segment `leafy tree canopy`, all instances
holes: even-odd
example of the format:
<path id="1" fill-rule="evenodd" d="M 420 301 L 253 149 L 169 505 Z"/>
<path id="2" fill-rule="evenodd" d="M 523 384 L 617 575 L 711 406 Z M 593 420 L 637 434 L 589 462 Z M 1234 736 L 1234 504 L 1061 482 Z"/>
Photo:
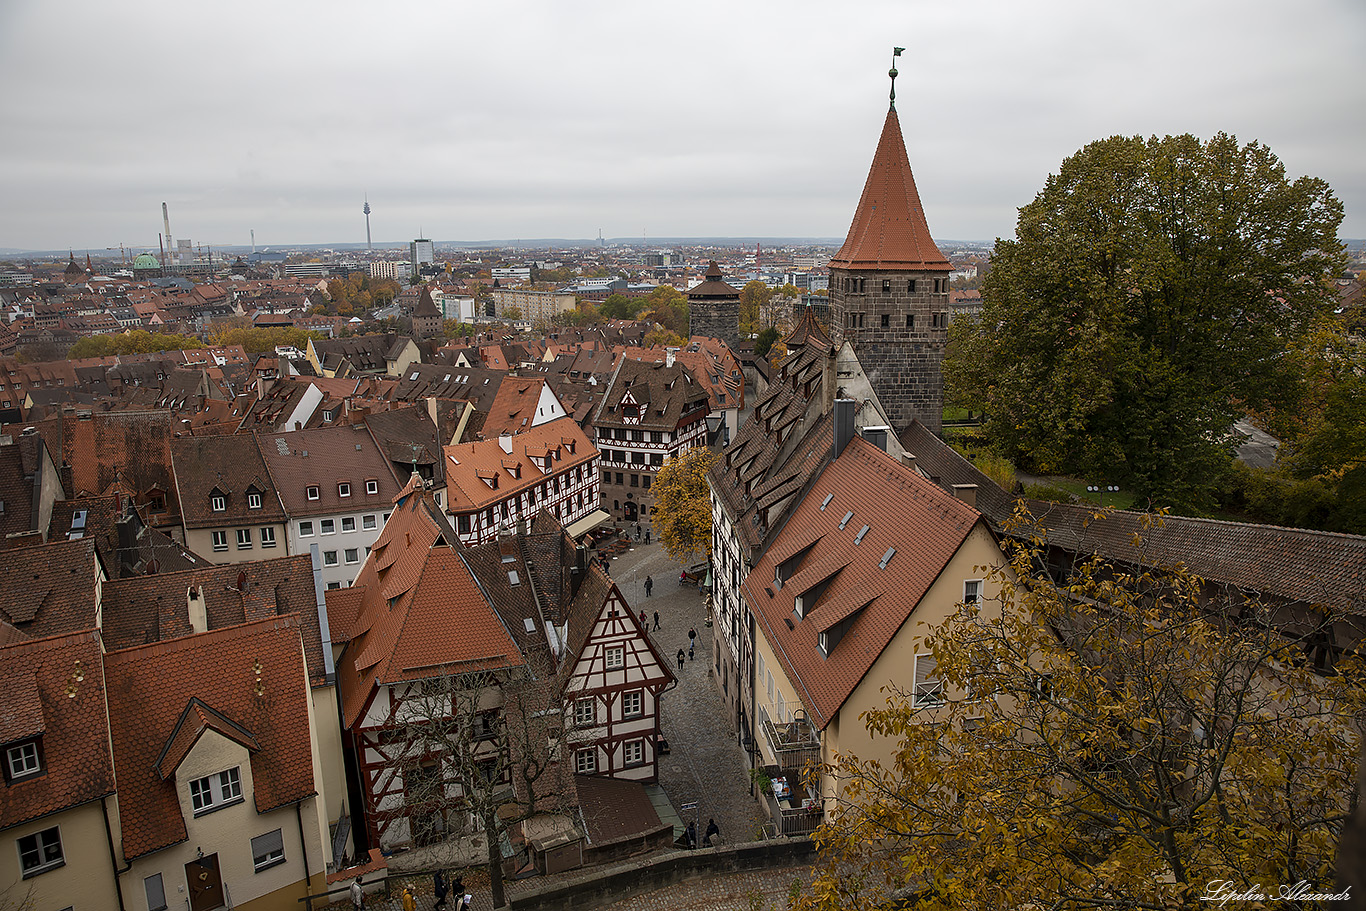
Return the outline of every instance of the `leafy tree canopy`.
<path id="1" fill-rule="evenodd" d="M 271 353 L 278 346 L 291 346 L 304 351 L 310 338 L 323 338 L 324 334 L 291 327 L 272 327 L 270 328 L 230 328 L 216 334 L 212 340 L 214 345 L 224 346 L 240 344 L 247 353 Z"/>
<path id="2" fill-rule="evenodd" d="M 604 319 L 620 319 L 635 320 L 645 306 L 644 298 L 631 297 L 618 293 L 614 293 L 606 298 L 598 308 L 599 315 Z"/>
<path id="3" fill-rule="evenodd" d="M 886 762 L 844 755 L 828 770 L 843 785 L 839 811 L 816 833 L 823 861 L 804 910 L 899 908 L 898 898 L 914 895 L 924 911 L 973 908 L 1197 908 L 1209 882 L 1307 884 L 1330 892 L 1338 837 L 1352 807 L 1360 736 L 1353 719 L 1364 706 L 1360 658 L 1327 660 L 1325 651 L 1309 647 L 1330 625 L 1304 622 L 1287 636 L 1285 612 L 1239 595 L 1210 598 L 1213 587 L 1181 568 L 1146 563 L 1121 569 L 1090 561 L 1060 587 L 1034 570 L 1044 564 L 1041 538 L 1012 548 L 1009 564 L 991 573 L 985 592 L 1000 584 L 1001 598 L 965 605 L 927 641 L 940 678 L 890 695 L 885 706 L 862 716 L 870 733 L 897 744 Z"/>
<path id="4" fill-rule="evenodd" d="M 652 522 L 658 538 L 673 559 L 686 563 L 697 557 L 710 555 L 712 522 L 707 474 L 718 457 L 715 452 L 705 447 L 694 447 L 680 455 L 666 460 L 657 475 L 652 488 L 654 499 Z"/>
<path id="5" fill-rule="evenodd" d="M 773 290 L 764 282 L 757 280 L 750 280 L 741 290 L 739 312 L 740 332 L 745 335 L 753 335 L 758 331 L 761 319 L 761 309 L 766 306 L 773 295 Z"/>
<path id="6" fill-rule="evenodd" d="M 689 308 L 686 296 L 671 286 L 661 285 L 645 297 L 642 309 L 643 317 L 657 323 L 669 331 L 686 338 L 689 331 Z"/>
<path id="7" fill-rule="evenodd" d="M 1334 299 L 1326 277 L 1338 274 L 1344 261 L 1336 234 L 1344 209 L 1324 181 L 1314 178 L 1287 179 L 1282 165 L 1267 147 L 1220 133 L 1204 144 L 1190 135 L 1163 138 L 1117 137 L 1092 143 L 1067 160 L 1033 201 L 1021 209 L 1015 239 L 998 241 L 983 290 L 984 308 L 979 320 L 956 320 L 944 366 L 949 402 L 987 412 L 987 429 L 1006 455 L 1035 468 L 1118 482 L 1139 494 L 1182 505 L 1197 502 L 1210 476 L 1227 460 L 1228 429 L 1244 411 L 1293 403 L 1302 388 L 1301 373 L 1287 351 L 1322 322 Z"/>
<path id="8" fill-rule="evenodd" d="M 755 339 L 754 348 L 754 353 L 756 357 L 765 357 L 773 346 L 780 336 L 779 330 L 775 327 L 770 326 L 760 331 Z"/>
<path id="9" fill-rule="evenodd" d="M 68 353 L 68 359 L 151 353 L 174 350 L 196 349 L 205 347 L 205 342 L 195 337 L 155 333 L 144 330 L 133 330 L 125 333 L 91 336 L 77 340 Z"/>

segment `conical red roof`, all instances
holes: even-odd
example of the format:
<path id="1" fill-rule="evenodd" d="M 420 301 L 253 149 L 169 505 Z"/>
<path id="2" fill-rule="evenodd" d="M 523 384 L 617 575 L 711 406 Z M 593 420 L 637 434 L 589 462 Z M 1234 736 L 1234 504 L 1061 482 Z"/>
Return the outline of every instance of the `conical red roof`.
<path id="1" fill-rule="evenodd" d="M 830 263 L 830 267 L 847 269 L 948 271 L 952 268 L 931 238 L 905 148 L 896 111 L 892 108 L 887 115 L 872 165 L 852 223 L 844 244 Z"/>

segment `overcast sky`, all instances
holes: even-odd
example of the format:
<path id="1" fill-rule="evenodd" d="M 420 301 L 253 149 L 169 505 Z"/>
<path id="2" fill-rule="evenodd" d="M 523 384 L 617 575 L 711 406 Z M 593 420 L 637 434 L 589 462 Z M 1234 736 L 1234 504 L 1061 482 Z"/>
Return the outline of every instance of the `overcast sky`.
<path id="1" fill-rule="evenodd" d="M 1291 174 L 1324 177 L 1346 205 L 1343 237 L 1366 238 L 1366 4 L 1359 0 L 1148 0 L 1136 4 L 1091 0 L 921 0 L 612 2 L 549 0 L 454 2 L 51 0 L 0 0 L 0 248 L 95 250 L 122 244 L 155 247 L 166 200 L 173 234 L 206 244 L 279 244 L 365 241 L 363 198 L 368 193 L 375 242 L 563 237 L 845 236 L 885 117 L 891 47 L 902 46 L 897 109 L 931 229 L 937 239 L 990 239 L 1013 234 L 1016 215 L 1066 157 L 1092 140 L 1118 134 L 1230 133 L 1270 145 Z"/>

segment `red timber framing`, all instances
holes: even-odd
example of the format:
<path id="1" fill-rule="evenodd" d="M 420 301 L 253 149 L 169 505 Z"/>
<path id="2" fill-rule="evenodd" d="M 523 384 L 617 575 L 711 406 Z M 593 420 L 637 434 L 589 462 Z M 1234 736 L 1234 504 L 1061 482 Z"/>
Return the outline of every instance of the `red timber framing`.
<path id="1" fill-rule="evenodd" d="M 408 720 L 404 718 L 405 693 L 418 698 L 420 683 L 377 687 L 363 713 L 364 723 L 350 733 L 366 805 L 365 815 L 371 847 L 423 842 L 424 831 L 438 836 L 463 826 L 453 815 L 462 813 L 461 786 L 448 769 L 450 757 L 422 748 L 420 728 L 424 712 L 410 713 Z M 431 782 L 415 780 L 425 774 L 438 774 L 445 781 L 444 792 L 433 797 L 423 792 L 431 789 Z M 487 741 L 475 740 L 473 749 L 490 748 Z M 432 697 L 420 697 L 424 707 L 431 704 Z M 490 703 L 489 712 L 498 710 Z M 437 723 L 453 720 L 448 716 Z"/>
<path id="2" fill-rule="evenodd" d="M 576 773 L 604 775 L 616 778 L 653 782 L 657 780 L 657 744 L 660 733 L 659 696 L 674 678 L 619 590 L 612 585 L 566 683 L 566 721 L 568 756 Z"/>

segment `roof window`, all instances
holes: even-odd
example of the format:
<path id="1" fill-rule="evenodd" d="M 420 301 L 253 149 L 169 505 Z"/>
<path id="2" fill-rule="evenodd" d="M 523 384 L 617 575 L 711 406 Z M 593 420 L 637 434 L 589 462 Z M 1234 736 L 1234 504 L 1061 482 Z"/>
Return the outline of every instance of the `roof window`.
<path id="1" fill-rule="evenodd" d="M 885 569 L 896 552 L 894 547 L 889 547 L 885 554 L 883 556 L 878 567 L 880 569 Z"/>
<path id="2" fill-rule="evenodd" d="M 833 494 L 827 494 L 822 503 L 820 507 L 820 511 L 824 511 L 829 504 L 833 498 Z"/>
<path id="3" fill-rule="evenodd" d="M 853 515 L 852 511 L 848 511 L 844 516 L 840 522 L 838 526 L 839 529 L 844 529 L 852 517 Z"/>
<path id="4" fill-rule="evenodd" d="M 860 544 L 866 534 L 870 530 L 870 526 L 865 524 L 858 533 L 854 539 L 854 543 L 856 546 Z"/>

